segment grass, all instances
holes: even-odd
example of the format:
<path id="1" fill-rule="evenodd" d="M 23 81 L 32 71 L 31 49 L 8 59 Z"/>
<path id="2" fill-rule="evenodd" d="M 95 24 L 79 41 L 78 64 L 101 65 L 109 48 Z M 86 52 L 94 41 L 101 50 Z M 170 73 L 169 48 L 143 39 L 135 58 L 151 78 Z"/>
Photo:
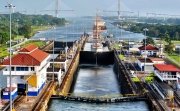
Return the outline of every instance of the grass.
<path id="1" fill-rule="evenodd" d="M 133 77 L 131 78 L 133 82 L 140 82 L 140 79 L 137 77 Z"/>
<path id="2" fill-rule="evenodd" d="M 166 57 L 167 61 L 168 61 L 176 66 L 180 68 L 180 55 L 176 54 L 177 53 L 170 54 L 166 53 Z"/>
<path id="3" fill-rule="evenodd" d="M 1 47 L 0 45 L 0 58 L 3 58 L 9 55 L 8 50 L 7 52 L 7 47 L 4 43 Z"/>
<path id="4" fill-rule="evenodd" d="M 172 41 L 172 43 L 176 44 L 180 44 L 180 41 Z"/>
<path id="5" fill-rule="evenodd" d="M 18 40 L 24 38 L 24 36 L 18 35 L 14 38 L 14 40 Z"/>
<path id="6" fill-rule="evenodd" d="M 46 45 L 46 42 L 44 41 L 37 40 L 33 41 L 29 41 L 23 44 L 21 47 L 25 47 L 31 44 L 33 44 L 39 47 L 42 47 Z"/>
<path id="7" fill-rule="evenodd" d="M 180 65 L 180 55 L 176 54 L 177 55 L 169 55 L 169 57 L 173 59 L 179 63 Z"/>
<path id="8" fill-rule="evenodd" d="M 22 46 L 21 44 L 21 47 L 26 47 L 28 45 L 33 44 L 39 47 L 42 47 L 46 45 L 46 42 L 44 41 L 37 40 L 35 41 L 29 41 L 25 42 Z M 0 46 L 0 58 L 3 58 L 9 55 L 7 48 L 9 48 L 5 45 L 6 44 Z"/>
<path id="9" fill-rule="evenodd" d="M 119 57 L 122 61 L 123 60 L 125 59 L 124 55 L 120 54 Z"/>
<path id="10" fill-rule="evenodd" d="M 112 45 L 112 48 L 119 49 L 120 49 L 120 47 L 118 43 L 116 43 Z"/>
<path id="11" fill-rule="evenodd" d="M 32 36 L 39 31 L 50 29 L 50 26 L 32 26 L 32 33 L 31 34 Z"/>
<path id="12" fill-rule="evenodd" d="M 8 48 L 5 43 L 1 45 L 0 46 L 0 58 L 3 58 L 9 55 L 9 51 L 8 53 L 7 49 Z M 20 46 L 23 47 L 24 47 L 30 44 L 33 44 L 39 47 L 41 47 L 47 44 L 45 43 L 47 42 L 41 41 L 29 41 Z M 33 35 L 39 31 L 44 30 L 46 30 L 50 28 L 50 26 L 32 26 L 32 35 Z M 24 36 L 17 35 L 14 39 L 14 40 L 18 40 L 22 38 L 24 38 Z"/>

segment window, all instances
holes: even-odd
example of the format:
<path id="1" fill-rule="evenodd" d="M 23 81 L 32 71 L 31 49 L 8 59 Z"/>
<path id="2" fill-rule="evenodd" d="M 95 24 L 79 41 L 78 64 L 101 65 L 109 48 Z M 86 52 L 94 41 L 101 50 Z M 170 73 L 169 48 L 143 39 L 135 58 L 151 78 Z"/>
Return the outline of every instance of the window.
<path id="1" fill-rule="evenodd" d="M 28 67 L 16 67 L 16 71 L 28 71 Z"/>
<path id="2" fill-rule="evenodd" d="M 20 76 L 20 79 L 24 79 L 24 76 Z"/>
<path id="3" fill-rule="evenodd" d="M 31 67 L 31 71 L 34 71 L 34 67 Z"/>
<path id="4" fill-rule="evenodd" d="M 13 67 L 11 67 L 11 71 L 14 71 L 15 68 Z"/>

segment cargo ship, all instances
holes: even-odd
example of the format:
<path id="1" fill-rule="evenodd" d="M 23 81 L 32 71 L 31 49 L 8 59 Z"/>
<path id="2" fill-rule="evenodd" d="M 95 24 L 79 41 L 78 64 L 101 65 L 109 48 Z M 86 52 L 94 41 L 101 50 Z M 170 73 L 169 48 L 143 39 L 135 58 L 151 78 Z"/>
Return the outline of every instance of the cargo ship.
<path id="1" fill-rule="evenodd" d="M 93 26 L 93 42 L 91 47 L 93 51 L 94 50 L 98 52 L 100 51 L 104 51 L 103 50 L 102 38 L 101 33 L 107 30 L 107 28 L 104 21 L 101 19 L 101 17 L 96 14 L 96 18 Z"/>

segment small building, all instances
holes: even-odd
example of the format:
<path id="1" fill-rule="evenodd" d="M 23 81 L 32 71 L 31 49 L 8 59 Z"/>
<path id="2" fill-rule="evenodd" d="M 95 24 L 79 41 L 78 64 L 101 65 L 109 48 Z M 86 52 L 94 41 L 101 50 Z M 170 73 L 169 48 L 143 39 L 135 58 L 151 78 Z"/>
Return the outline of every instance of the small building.
<path id="1" fill-rule="evenodd" d="M 173 83 L 173 81 L 177 82 L 178 81 L 178 77 L 180 73 L 180 69 L 175 67 L 175 66 L 167 64 L 155 64 L 154 67 L 154 74 L 162 81 L 172 81 Z"/>
<path id="2" fill-rule="evenodd" d="M 150 60 L 152 59 L 146 58 L 146 63 L 144 58 L 139 58 L 136 62 L 141 71 L 144 71 L 144 64 L 145 66 L 145 71 L 149 72 L 153 71 L 153 65 L 154 63 Z"/>
<path id="3" fill-rule="evenodd" d="M 45 85 L 46 77 L 46 70 L 48 66 L 48 61 L 50 57 L 48 53 L 41 51 L 37 46 L 33 45 L 30 45 L 26 47 L 21 49 L 18 53 L 18 54 L 12 56 L 11 61 L 11 68 L 10 66 L 10 60 L 9 58 L 3 61 L 2 65 L 6 67 L 3 70 L 3 75 L 6 75 L 7 77 L 7 87 L 3 92 L 2 98 L 4 99 L 8 99 L 10 98 L 9 91 L 13 91 L 12 96 L 13 98 L 17 96 L 17 94 L 20 95 L 24 95 L 26 92 L 28 96 L 37 96 Z M 10 86 L 10 81 L 9 83 L 10 75 L 10 69 L 11 69 L 12 81 L 11 85 L 13 88 L 13 90 L 9 88 Z"/>
<path id="4" fill-rule="evenodd" d="M 161 58 L 156 58 L 150 57 L 152 58 L 148 57 L 150 58 L 146 58 L 146 64 L 145 62 L 145 58 L 139 58 L 136 62 L 141 71 L 144 71 L 144 66 L 145 64 L 146 71 L 149 72 L 153 72 L 154 70 L 153 65 L 156 64 L 165 64 L 165 61 Z"/>
<path id="5" fill-rule="evenodd" d="M 155 64 L 165 64 L 165 63 L 164 59 L 160 58 L 156 58 L 150 57 L 152 58 L 148 58 Z"/>
<path id="6" fill-rule="evenodd" d="M 157 57 L 155 56 L 159 55 L 159 48 L 156 47 L 150 44 L 149 44 L 145 46 L 142 46 L 138 48 L 141 55 L 145 55 L 145 54 L 149 57 L 154 56 L 152 57 Z M 146 53 L 145 51 L 146 49 Z"/>
<path id="7" fill-rule="evenodd" d="M 51 80 L 58 82 L 59 85 L 62 81 L 63 77 L 67 70 L 67 64 L 68 60 L 64 57 L 63 57 L 60 55 L 58 55 L 54 60 L 52 59 L 50 60 L 47 70 L 47 80 L 49 81 L 53 81 Z"/>
<path id="8" fill-rule="evenodd" d="M 175 51 L 178 53 L 180 53 L 180 44 L 177 44 L 175 47 Z"/>

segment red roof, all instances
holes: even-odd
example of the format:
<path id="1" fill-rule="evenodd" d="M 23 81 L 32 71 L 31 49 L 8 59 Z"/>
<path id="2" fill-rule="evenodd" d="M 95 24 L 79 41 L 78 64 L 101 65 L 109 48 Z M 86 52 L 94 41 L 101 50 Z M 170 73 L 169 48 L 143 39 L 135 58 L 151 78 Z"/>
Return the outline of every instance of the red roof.
<path id="1" fill-rule="evenodd" d="M 21 49 L 19 52 L 30 52 L 38 48 L 38 47 L 32 44 L 30 45 L 29 45 L 26 47 Z"/>
<path id="2" fill-rule="evenodd" d="M 161 58 L 150 58 L 152 62 L 153 61 L 165 61 Z"/>
<path id="3" fill-rule="evenodd" d="M 146 47 L 146 50 L 160 50 L 158 48 L 150 44 L 149 43 Z M 141 46 L 140 48 L 139 46 L 139 50 L 145 50 L 145 46 Z"/>
<path id="4" fill-rule="evenodd" d="M 180 72 L 180 69 L 174 66 L 169 64 L 170 65 L 166 64 L 155 64 L 154 66 L 157 70 L 161 71 L 170 72 Z"/>
<path id="5" fill-rule="evenodd" d="M 27 50 L 31 53 L 26 54 L 28 53 L 20 53 L 12 57 L 12 65 L 17 65 L 32 66 L 39 66 L 41 63 L 49 54 L 38 49 L 38 48 L 36 49 L 32 47 L 27 47 L 29 48 L 23 48 L 25 49 L 29 49 Z M 4 65 L 9 65 L 10 63 L 10 59 L 8 59 L 4 61 L 3 64 Z M 30 49 L 32 50 L 29 50 Z"/>

